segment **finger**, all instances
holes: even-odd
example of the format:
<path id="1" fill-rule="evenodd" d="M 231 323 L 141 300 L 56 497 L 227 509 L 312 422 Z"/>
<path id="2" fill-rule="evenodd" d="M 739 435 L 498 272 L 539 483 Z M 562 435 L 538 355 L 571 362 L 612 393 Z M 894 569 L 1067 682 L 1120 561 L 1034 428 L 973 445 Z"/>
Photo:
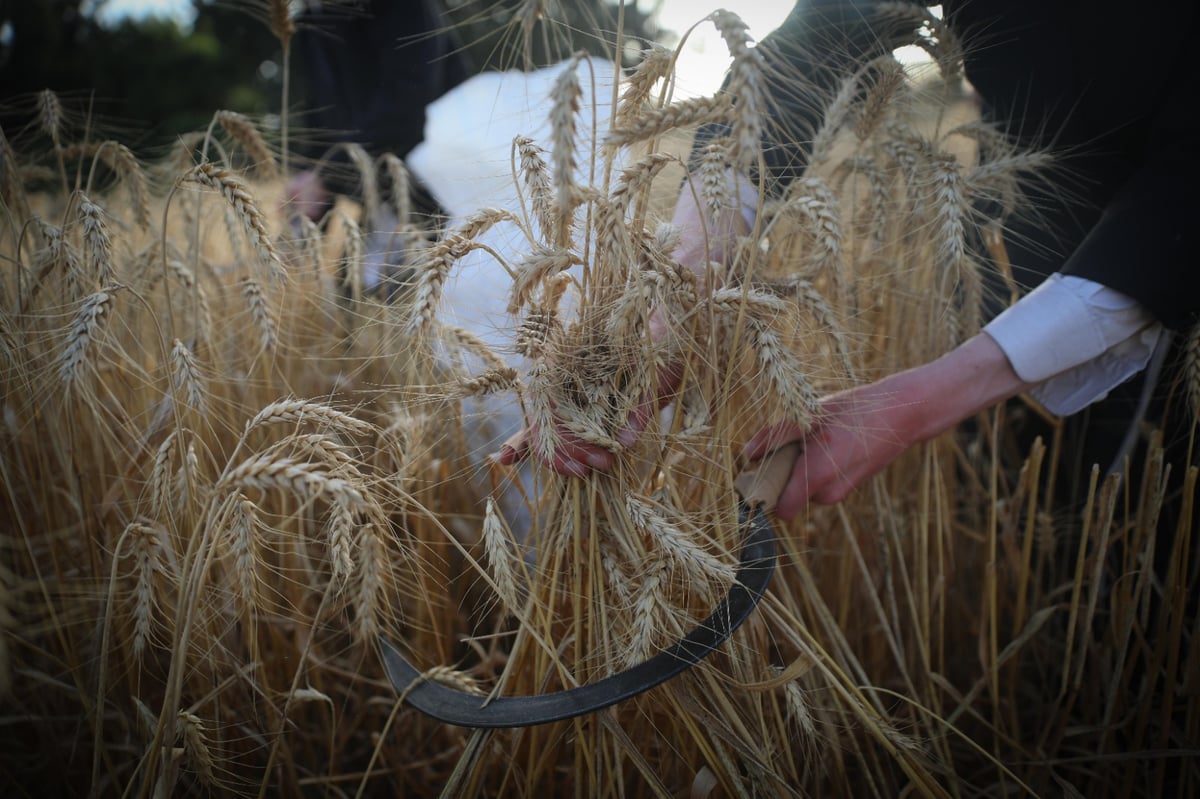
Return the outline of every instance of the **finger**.
<path id="1" fill-rule="evenodd" d="M 512 463 L 530 454 L 536 456 L 539 461 L 557 473 L 565 476 L 582 477 L 594 470 L 608 470 L 613 464 L 613 455 L 603 448 L 584 442 L 560 424 L 555 424 L 553 441 L 543 443 L 548 446 L 534 446 L 538 436 L 537 427 L 532 427 L 511 438 L 501 447 L 500 463 Z"/>
<path id="2" fill-rule="evenodd" d="M 793 422 L 786 421 L 773 424 L 759 431 L 743 447 L 743 454 L 748 460 L 753 461 L 759 460 L 785 444 L 795 441 L 802 441 L 806 436 L 806 431 Z"/>
<path id="3" fill-rule="evenodd" d="M 529 451 L 530 432 L 528 428 L 523 428 L 502 443 L 497 458 L 502 465 L 513 465 L 528 457 Z"/>
<path id="4" fill-rule="evenodd" d="M 810 493 L 809 460 L 809 453 L 805 451 L 800 453 L 793 468 L 791 475 L 776 503 L 775 512 L 778 517 L 786 521 L 793 519 L 807 507 Z"/>

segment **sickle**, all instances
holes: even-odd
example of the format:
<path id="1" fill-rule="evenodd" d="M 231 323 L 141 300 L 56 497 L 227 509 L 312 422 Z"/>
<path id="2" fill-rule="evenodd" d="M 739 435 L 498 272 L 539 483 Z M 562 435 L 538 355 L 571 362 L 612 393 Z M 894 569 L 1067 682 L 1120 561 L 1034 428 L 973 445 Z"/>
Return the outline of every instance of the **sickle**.
<path id="1" fill-rule="evenodd" d="M 764 594 L 776 565 L 775 531 L 767 514 L 772 510 L 800 450 L 798 444 L 791 443 L 769 455 L 756 468 L 742 473 L 734 483 L 739 493 L 739 528 L 746 530 L 733 583 L 727 595 L 704 621 L 666 650 L 626 670 L 593 683 L 548 694 L 491 698 L 469 693 L 423 677 L 390 641 L 381 638 L 383 663 L 390 682 L 407 703 L 428 716 L 449 724 L 467 727 L 503 728 L 539 725 L 591 713 L 647 691 L 686 670 L 716 650 L 753 611 Z"/>

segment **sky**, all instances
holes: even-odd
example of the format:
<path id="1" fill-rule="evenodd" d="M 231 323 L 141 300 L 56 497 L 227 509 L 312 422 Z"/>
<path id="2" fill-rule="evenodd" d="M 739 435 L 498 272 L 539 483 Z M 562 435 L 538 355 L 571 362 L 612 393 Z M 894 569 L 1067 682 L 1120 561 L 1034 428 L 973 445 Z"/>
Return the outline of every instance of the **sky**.
<path id="1" fill-rule="evenodd" d="M 728 52 L 712 24 L 702 24 L 692 33 L 680 58 L 677 75 L 688 76 L 679 85 L 680 96 L 706 94 L 717 90 L 728 63 Z M 123 18 L 154 15 L 172 18 L 188 25 L 192 17 L 190 0 L 108 0 L 102 7 L 100 19 L 111 23 Z M 729 0 L 662 0 L 660 27 L 682 33 L 714 10 L 730 5 Z M 739 14 L 749 27 L 750 35 L 757 40 L 778 25 L 794 5 L 794 0 L 757 0 L 753 3 L 743 3 Z"/>

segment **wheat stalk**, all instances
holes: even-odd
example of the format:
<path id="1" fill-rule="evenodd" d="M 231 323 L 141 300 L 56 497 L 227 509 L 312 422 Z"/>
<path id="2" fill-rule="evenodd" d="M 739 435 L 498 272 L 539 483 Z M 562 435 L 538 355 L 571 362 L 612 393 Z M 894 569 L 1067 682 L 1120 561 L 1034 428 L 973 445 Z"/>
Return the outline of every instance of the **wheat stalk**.
<path id="1" fill-rule="evenodd" d="M 155 577 L 162 572 L 164 566 L 161 554 L 161 532 L 157 528 L 135 521 L 126 528 L 125 535 L 131 537 L 135 563 L 136 586 L 134 592 L 134 631 L 132 648 L 135 658 L 140 660 L 144 654 L 147 642 L 151 636 L 154 614 L 155 601 L 154 588 Z"/>
<path id="2" fill-rule="evenodd" d="M 261 350 L 265 352 L 273 352 L 278 342 L 278 324 L 261 286 L 256 280 L 249 278 L 243 281 L 241 292 L 257 328 L 259 332 L 258 342 Z"/>
<path id="3" fill-rule="evenodd" d="M 621 126 L 610 128 L 604 139 L 605 147 L 613 150 L 647 140 L 684 127 L 722 121 L 728 116 L 731 104 L 728 96 L 723 94 L 715 97 L 688 98 L 660 108 L 647 109 Z"/>
<path id="4" fill-rule="evenodd" d="M 172 455 L 178 435 L 178 431 L 174 430 L 169 433 L 156 450 L 149 486 L 151 513 L 151 517 L 155 519 L 161 519 L 169 501 L 169 475 L 172 465 Z"/>
<path id="5" fill-rule="evenodd" d="M 377 176 L 375 170 L 373 159 L 363 146 L 357 143 L 351 142 L 343 145 L 359 176 L 360 185 L 363 201 L 363 214 L 364 226 L 369 226 L 376 217 L 381 204 Z"/>
<path id="6" fill-rule="evenodd" d="M 65 345 L 59 360 L 59 376 L 68 392 L 78 384 L 81 372 L 87 363 L 88 356 L 101 332 L 103 323 L 111 307 L 112 297 L 108 292 L 99 291 L 86 298 L 77 312 L 68 332 Z"/>
<path id="7" fill-rule="evenodd" d="M 348 481 L 331 475 L 328 470 L 290 458 L 279 458 L 269 455 L 250 457 L 226 472 L 215 487 L 219 490 L 228 487 L 284 490 L 306 499 L 320 497 L 342 502 L 348 509 L 359 510 L 366 508 L 367 501 L 362 492 Z"/>
<path id="8" fill-rule="evenodd" d="M 569 250 L 538 246 L 534 248 L 516 265 L 509 302 L 507 307 L 508 313 L 515 315 L 525 306 L 531 302 L 535 290 L 558 275 L 581 263 L 579 256 Z"/>
<path id="9" fill-rule="evenodd" d="M 616 126 L 626 125 L 632 117 L 642 113 L 644 104 L 648 102 L 651 93 L 656 83 L 669 77 L 675 60 L 674 52 L 660 44 L 655 43 L 649 48 L 642 51 L 642 56 L 637 66 L 627 80 L 617 108 Z"/>
<path id="10" fill-rule="evenodd" d="M 330 558 L 332 570 L 332 580 L 335 585 L 340 584 L 352 574 L 354 566 L 352 555 L 352 537 L 356 526 L 354 508 L 344 496 L 338 496 L 333 503 L 328 524 L 330 548 Z"/>
<path id="11" fill-rule="evenodd" d="M 341 265 L 342 279 L 342 288 L 346 290 L 352 303 L 356 304 L 362 302 L 364 287 L 363 262 L 366 250 L 366 245 L 361 227 L 347 214 L 341 212 L 339 217 L 345 233 L 345 247 Z"/>
<path id="12" fill-rule="evenodd" d="M 512 612 L 518 608 L 520 599 L 519 584 L 513 567 L 511 547 L 512 536 L 493 498 L 488 497 L 482 527 L 481 537 L 500 600 L 507 611 Z"/>
<path id="13" fill-rule="evenodd" d="M 632 666 L 649 658 L 654 652 L 656 638 L 660 631 L 663 612 L 668 606 L 665 594 L 665 583 L 668 572 L 667 560 L 654 556 L 647 566 L 636 596 L 632 613 L 632 633 L 626 656 L 626 666 Z"/>
<path id="14" fill-rule="evenodd" d="M 252 615 L 259 608 L 259 582 L 258 569 L 259 557 L 258 536 L 260 525 L 257 506 L 243 495 L 236 500 L 234 515 L 229 530 L 229 547 L 232 558 L 238 596 L 246 612 Z"/>
<path id="15" fill-rule="evenodd" d="M 577 57 L 569 61 L 556 80 L 550 94 L 551 106 L 549 117 L 551 133 L 553 169 L 552 182 L 555 190 L 554 213 L 558 223 L 552 229 L 553 233 L 552 240 L 556 247 L 564 249 L 570 247 L 571 241 L 570 231 L 578 201 L 575 183 L 575 172 L 577 165 L 575 141 L 576 131 L 576 117 L 580 109 L 581 90 L 577 68 L 581 60 Z"/>
<path id="16" fill-rule="evenodd" d="M 731 132 L 731 157 L 734 164 L 742 169 L 752 166 L 757 162 L 764 122 L 767 117 L 764 82 L 765 64 L 761 51 L 752 45 L 746 24 L 735 14 L 719 9 L 709 17 L 722 37 L 732 58 L 724 93 L 734 98 Z"/>
<path id="17" fill-rule="evenodd" d="M 205 161 L 187 172 L 183 179 L 217 190 L 237 215 L 262 266 L 266 268 L 270 276 L 281 279 L 286 276 L 286 271 L 267 231 L 265 217 L 257 205 L 245 184 L 235 175 L 228 170 Z"/>
<path id="18" fill-rule="evenodd" d="M 184 287 L 195 306 L 196 336 L 193 345 L 198 347 L 201 342 L 208 342 L 212 325 L 212 312 L 207 293 L 194 274 L 182 261 L 173 258 L 167 260 L 167 265 L 170 272 Z"/>
<path id="19" fill-rule="evenodd" d="M 19 219 L 27 219 L 30 215 L 28 202 L 20 169 L 20 163 L 5 134 L 0 129 L 0 198 L 6 206 L 17 212 Z"/>
<path id="20" fill-rule="evenodd" d="M 660 510 L 645 500 L 630 494 L 626 500 L 626 509 L 636 529 L 644 533 L 673 561 L 683 568 L 684 572 L 700 586 L 716 578 L 728 584 L 734 577 L 734 569 L 730 564 L 724 563 L 696 544 L 677 526 L 671 523 Z"/>
<path id="21" fill-rule="evenodd" d="M 122 183 L 127 189 L 133 207 L 135 222 L 142 230 L 150 229 L 150 212 L 148 184 L 145 174 L 138 159 L 128 147 L 116 140 L 105 140 L 94 144 L 75 144 L 62 150 L 64 159 L 89 158 L 93 160 L 93 171 L 97 162 L 104 164 Z M 89 187 L 92 182 L 89 176 Z"/>
<path id="22" fill-rule="evenodd" d="M 278 167 L 272 154 L 257 126 L 246 116 L 235 111 L 221 110 L 216 113 L 215 118 L 218 123 L 229 136 L 239 143 L 253 163 L 258 174 L 265 179 L 271 179 L 278 176 Z"/>
<path id="23" fill-rule="evenodd" d="M 463 398 L 475 396 L 483 396 L 500 393 L 510 390 L 516 385 L 518 377 L 517 369 L 505 366 L 495 369 L 490 369 L 475 377 L 459 379 L 457 395 Z"/>
<path id="24" fill-rule="evenodd" d="M 183 740 L 184 755 L 191 768 L 203 784 L 215 787 L 217 783 L 215 775 L 215 763 L 210 748 L 206 730 L 203 721 L 197 716 L 189 712 L 180 711 L 177 718 L 180 723 L 180 734 Z"/>
<path id="25" fill-rule="evenodd" d="M 402 160 L 392 153 L 385 153 L 380 158 L 389 180 L 389 196 L 395 213 L 400 223 L 405 224 L 409 222 L 411 215 L 411 179 L 409 171 Z"/>
<path id="26" fill-rule="evenodd" d="M 319 425 L 340 431 L 361 435 L 371 435 L 375 429 L 373 425 L 323 403 L 297 399 L 288 399 L 273 402 L 261 409 L 246 425 L 244 436 L 259 427 L 274 424 L 298 424 L 302 422 L 314 422 Z"/>
<path id="27" fill-rule="evenodd" d="M 81 224 L 86 268 L 101 289 L 110 286 L 114 281 L 111 240 L 100 208 L 93 203 L 84 193 L 79 196 L 79 219 Z"/>
<path id="28" fill-rule="evenodd" d="M 374 522 L 360 526 L 358 545 L 359 558 L 357 571 L 358 581 L 354 597 L 355 620 L 354 628 L 358 642 L 375 642 L 378 638 L 387 608 L 387 579 L 390 569 L 387 543 L 382 526 Z"/>
<path id="29" fill-rule="evenodd" d="M 58 97 L 53 91 L 47 89 L 39 92 L 37 96 L 37 119 L 39 127 L 51 140 L 56 150 L 61 149 L 61 136 L 64 126 L 64 112 L 61 102 Z"/>

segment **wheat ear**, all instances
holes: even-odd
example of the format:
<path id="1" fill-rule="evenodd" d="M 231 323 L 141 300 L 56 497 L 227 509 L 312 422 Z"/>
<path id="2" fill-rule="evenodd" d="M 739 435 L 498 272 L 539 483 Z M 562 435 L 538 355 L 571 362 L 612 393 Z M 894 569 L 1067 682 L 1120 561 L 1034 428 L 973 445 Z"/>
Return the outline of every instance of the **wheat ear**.
<path id="1" fill-rule="evenodd" d="M 557 78 L 551 92 L 551 107 L 549 117 L 551 128 L 553 172 L 552 180 L 555 190 L 555 215 L 558 223 L 553 230 L 553 241 L 557 247 L 565 249 L 570 246 L 570 230 L 578 200 L 575 186 L 576 156 L 576 117 L 579 111 L 582 93 L 578 73 L 579 57 L 577 57 L 568 62 Z"/>
<path id="2" fill-rule="evenodd" d="M 259 331 L 259 342 L 261 350 L 265 352 L 270 352 L 274 350 L 278 342 L 277 325 L 276 319 L 259 282 L 252 279 L 245 279 L 242 284 L 242 293 L 254 321 Z"/>
<path id="3" fill-rule="evenodd" d="M 101 331 L 103 323 L 111 307 L 112 299 L 108 292 L 99 291 L 86 298 L 77 313 L 69 329 L 65 346 L 59 360 L 59 375 L 68 391 L 79 381 L 80 373 L 86 364 L 88 354 Z"/>
<path id="4" fill-rule="evenodd" d="M 239 144 L 254 164 L 257 174 L 266 179 L 277 178 L 278 170 L 276 162 L 259 129 L 248 117 L 235 111 L 221 110 L 216 113 L 216 119 L 224 131 Z"/>
<path id="5" fill-rule="evenodd" d="M 220 193 L 236 213 L 261 263 L 271 277 L 281 278 L 287 275 L 279 255 L 275 249 L 267 229 L 265 218 L 245 184 L 238 177 L 228 170 L 207 162 L 196 166 L 185 175 L 184 180 L 192 182 L 214 189 Z"/>

